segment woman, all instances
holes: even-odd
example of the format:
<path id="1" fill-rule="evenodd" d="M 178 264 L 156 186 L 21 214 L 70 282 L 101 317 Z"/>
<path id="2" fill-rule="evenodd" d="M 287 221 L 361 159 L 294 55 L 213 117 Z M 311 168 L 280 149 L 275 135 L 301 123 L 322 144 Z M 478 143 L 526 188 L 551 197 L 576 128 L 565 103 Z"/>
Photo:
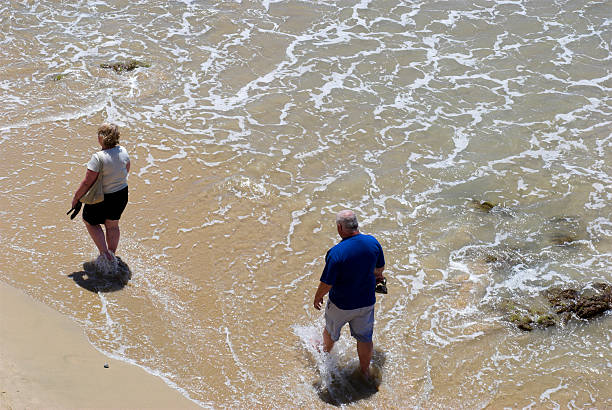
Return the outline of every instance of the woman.
<path id="1" fill-rule="evenodd" d="M 128 194 L 127 175 L 130 169 L 130 160 L 126 149 L 118 144 L 120 135 L 117 125 L 105 123 L 98 128 L 98 142 L 103 150 L 93 155 L 87 165 L 86 175 L 74 195 L 72 202 L 73 209 L 80 199 L 97 180 L 102 166 L 101 174 L 104 196 L 104 200 L 96 204 L 85 204 L 83 210 L 83 219 L 87 229 L 101 255 L 105 256 L 109 262 L 114 262 L 120 235 L 119 220 L 128 202 Z M 105 225 L 106 235 L 100 225 Z"/>

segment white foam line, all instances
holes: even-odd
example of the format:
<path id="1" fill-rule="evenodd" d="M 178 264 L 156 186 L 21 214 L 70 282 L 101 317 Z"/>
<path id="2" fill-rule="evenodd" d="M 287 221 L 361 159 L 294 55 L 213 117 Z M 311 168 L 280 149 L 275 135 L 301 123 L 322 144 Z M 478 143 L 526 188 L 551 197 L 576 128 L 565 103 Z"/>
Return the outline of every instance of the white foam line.
<path id="1" fill-rule="evenodd" d="M 147 163 L 147 165 L 140 168 L 138 175 L 138 177 L 140 177 L 145 173 L 147 172 L 148 168 L 155 166 L 155 160 L 151 154 L 149 152 L 146 159 Z"/>
<path id="2" fill-rule="evenodd" d="M 270 12 L 269 11 L 270 4 L 279 3 L 281 3 L 285 1 L 286 0 L 262 0 L 262 4 L 265 9 L 266 12 Z"/>
<path id="3" fill-rule="evenodd" d="M 564 384 L 560 381 L 558 386 L 545 390 L 540 396 L 539 398 L 541 402 L 545 400 L 551 400 L 550 395 L 557 392 L 568 388 L 568 384 Z"/>
<path id="4" fill-rule="evenodd" d="M 402 318 L 404 317 L 404 313 L 408 305 L 404 297 L 402 297 L 397 299 L 393 306 L 385 312 L 384 318 L 387 319 L 387 323 L 383 329 L 383 333 L 391 332 L 395 329 L 397 329 L 395 325 L 398 322 L 402 322 Z"/>
<path id="5" fill-rule="evenodd" d="M 144 370 L 145 372 L 161 379 L 171 388 L 181 393 L 184 397 L 202 407 L 211 409 L 215 408 L 214 404 L 209 402 L 208 403 L 191 398 L 188 392 L 170 379 L 168 375 L 140 364 L 134 360 L 120 355 L 103 350 L 99 348 L 89 340 L 90 344 L 98 351 L 107 357 L 116 360 L 136 366 Z"/>
<path id="6" fill-rule="evenodd" d="M 226 336 L 226 343 L 229 349 L 234 361 L 239 369 L 239 373 L 241 374 L 241 378 L 243 382 L 247 380 L 253 381 L 253 377 L 244 367 L 236 353 L 233 347 L 230 336 L 231 334 L 228 328 L 224 326 L 224 332 Z"/>
<path id="7" fill-rule="evenodd" d="M 317 32 L 306 35 L 295 36 L 285 33 L 279 33 L 295 39 L 286 47 L 285 54 L 288 59 L 279 63 L 274 69 L 263 75 L 251 81 L 236 92 L 234 96 L 225 98 L 211 93 L 210 100 L 213 106 L 204 108 L 212 108 L 223 111 L 228 111 L 233 109 L 249 100 L 249 92 L 255 89 L 261 88 L 260 83 L 268 84 L 280 76 L 280 74 L 284 74 L 285 78 L 293 76 L 298 77 L 310 69 L 299 65 L 297 72 L 291 73 L 286 72 L 288 68 L 294 65 L 299 61 L 293 52 L 298 44 L 309 42 L 315 45 L 324 45 L 341 43 L 350 41 L 352 35 L 341 27 L 333 27 L 327 27 Z M 215 49 L 210 49 L 211 54 L 208 60 L 200 66 L 204 72 L 213 65 L 213 61 L 221 54 Z M 332 38 L 328 38 L 324 41 L 314 41 L 333 30 L 335 30 L 336 37 Z M 250 35 L 250 30 L 244 30 L 241 34 L 243 39 Z M 276 31 L 266 30 L 258 30 L 263 33 L 271 33 L 275 35 L 280 34 Z"/>
<path id="8" fill-rule="evenodd" d="M 591 176 L 601 181 L 607 181 L 612 186 L 612 176 L 605 172 L 577 166 L 571 165 L 567 163 L 562 166 L 567 169 L 573 174 L 581 176 Z"/>
<path id="9" fill-rule="evenodd" d="M 357 20 L 357 24 L 367 28 L 367 25 L 364 19 L 360 18 L 358 14 L 358 9 L 364 10 L 368 10 L 368 6 L 371 2 L 371 0 L 361 0 L 359 4 L 356 4 L 353 8 L 353 12 L 352 17 Z"/>
<path id="10" fill-rule="evenodd" d="M 110 99 L 108 97 L 105 101 L 86 107 L 82 110 L 75 112 L 62 114 L 54 116 L 49 116 L 37 119 L 22 121 L 15 124 L 0 126 L 0 131 L 6 131 L 19 128 L 26 128 L 40 124 L 78 119 L 84 117 L 86 117 L 103 110 L 106 106 Z"/>
<path id="11" fill-rule="evenodd" d="M 98 292 L 98 295 L 101 301 L 101 313 L 105 315 L 106 319 L 107 326 L 110 328 L 115 324 L 113 320 L 110 317 L 107 307 L 107 301 L 106 299 L 101 292 Z"/>
<path id="12" fill-rule="evenodd" d="M 207 227 L 217 224 L 222 224 L 226 221 L 215 219 L 211 221 L 205 222 L 199 226 L 195 226 L 190 228 L 181 228 L 177 229 L 177 233 L 180 233 L 191 232 L 197 229 L 201 229 Z"/>
<path id="13" fill-rule="evenodd" d="M 291 244 L 291 236 L 293 235 L 295 227 L 301 223 L 299 218 L 307 213 L 306 209 L 309 207 L 311 201 L 309 200 L 305 207 L 305 209 L 293 211 L 291 215 L 292 215 L 292 219 L 289 228 L 286 241 L 285 250 L 292 251 Z"/>
<path id="14" fill-rule="evenodd" d="M 452 167 L 455 163 L 455 159 L 457 155 L 466 149 L 469 144 L 469 137 L 466 136 L 462 129 L 457 128 L 453 135 L 452 139 L 455 145 L 455 149 L 453 151 L 446 159 L 430 164 L 424 164 L 425 167 L 430 168 L 445 168 Z M 478 120 L 475 118 L 474 122 Z"/>
<path id="15" fill-rule="evenodd" d="M 589 223 L 589 227 L 588 225 L 587 230 L 592 236 L 596 232 L 607 236 L 612 237 L 612 219 L 607 219 L 603 217 L 598 217 Z"/>

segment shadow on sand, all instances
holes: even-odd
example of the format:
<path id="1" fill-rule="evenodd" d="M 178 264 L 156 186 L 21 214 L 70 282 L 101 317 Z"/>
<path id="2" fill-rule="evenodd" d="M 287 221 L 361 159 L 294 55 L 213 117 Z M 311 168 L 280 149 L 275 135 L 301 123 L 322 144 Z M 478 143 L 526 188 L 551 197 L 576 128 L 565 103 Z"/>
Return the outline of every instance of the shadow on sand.
<path id="1" fill-rule="evenodd" d="M 131 271 L 128 265 L 117 256 L 118 263 L 116 272 L 112 273 L 106 273 L 100 270 L 94 261 L 87 262 L 83 263 L 83 271 L 74 272 L 67 276 L 74 280 L 78 285 L 87 290 L 95 293 L 100 292 L 111 292 L 118 291 L 124 288 L 132 277 Z"/>
<path id="2" fill-rule="evenodd" d="M 331 380 L 327 386 L 323 386 L 322 382 L 315 382 L 314 386 L 318 392 L 320 399 L 326 403 L 336 406 L 341 406 L 354 403 L 360 400 L 366 399 L 377 393 L 382 380 L 382 369 L 386 359 L 384 352 L 374 349 L 371 365 L 371 377 L 368 381 L 362 376 L 358 367 L 349 367 L 338 369 L 331 374 Z"/>

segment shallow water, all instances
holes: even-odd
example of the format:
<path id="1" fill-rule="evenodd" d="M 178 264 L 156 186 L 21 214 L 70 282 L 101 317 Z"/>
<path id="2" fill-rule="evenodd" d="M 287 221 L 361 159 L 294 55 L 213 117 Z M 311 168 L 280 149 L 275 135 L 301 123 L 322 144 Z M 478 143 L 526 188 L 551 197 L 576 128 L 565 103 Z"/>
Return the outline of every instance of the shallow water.
<path id="1" fill-rule="evenodd" d="M 0 153 L 2 279 L 81 323 L 93 345 L 110 355 L 142 366 L 205 407 L 324 407 L 336 404 L 360 407 L 546 407 L 612 407 L 612 314 L 585 322 L 574 319 L 553 328 L 522 332 L 509 321 L 513 306 L 544 308 L 543 292 L 552 286 L 588 287 L 597 282 L 612 282 L 612 56 L 612 3 L 608 1 L 237 1 L 21 1 L 0 4 Z M 347 329 L 331 357 L 321 357 L 310 345 L 322 326 L 322 314 L 311 307 L 327 248 L 337 242 L 333 215 L 344 207 L 356 210 L 363 232 L 374 234 L 385 249 L 389 294 L 378 297 L 374 360 L 383 377 L 377 393 L 354 396 L 346 384 L 357 358 Z M 64 215 L 96 144 L 95 128 L 106 119 L 118 123 L 131 158 L 130 203 L 123 218 L 119 254 L 131 271 L 131 281 L 112 292 L 92 292 L 77 281 L 84 264 L 98 256 L 82 224 Z M 99 65 L 134 58 L 151 65 L 121 75 Z M 496 204 L 488 213 L 474 203 Z"/>

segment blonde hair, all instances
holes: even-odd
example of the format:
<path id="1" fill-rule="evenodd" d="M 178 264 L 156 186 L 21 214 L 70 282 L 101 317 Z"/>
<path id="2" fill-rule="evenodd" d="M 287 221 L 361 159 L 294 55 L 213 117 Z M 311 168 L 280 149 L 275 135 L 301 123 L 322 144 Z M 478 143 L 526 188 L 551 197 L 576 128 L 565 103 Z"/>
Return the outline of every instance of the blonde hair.
<path id="1" fill-rule="evenodd" d="M 103 123 L 98 129 L 98 136 L 102 136 L 102 141 L 105 148 L 113 148 L 119 143 L 120 133 L 117 125 L 109 123 Z"/>

